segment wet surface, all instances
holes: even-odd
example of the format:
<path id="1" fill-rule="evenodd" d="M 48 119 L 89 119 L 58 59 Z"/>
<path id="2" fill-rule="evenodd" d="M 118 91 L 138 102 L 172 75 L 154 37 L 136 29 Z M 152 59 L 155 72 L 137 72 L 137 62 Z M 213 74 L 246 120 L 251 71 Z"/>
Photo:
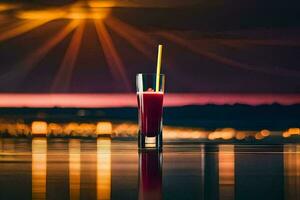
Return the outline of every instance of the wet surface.
<path id="1" fill-rule="evenodd" d="M 136 141 L 123 141 L 106 138 L 90 139 L 49 139 L 43 138 L 25 139 L 1 138 L 0 143 L 0 199 L 133 199 L 218 199 L 222 200 L 243 199 L 277 199 L 296 200 L 300 198 L 300 144 L 269 145 L 209 144 L 204 144 L 169 142 L 164 146 L 163 152 L 150 151 L 138 152 Z"/>

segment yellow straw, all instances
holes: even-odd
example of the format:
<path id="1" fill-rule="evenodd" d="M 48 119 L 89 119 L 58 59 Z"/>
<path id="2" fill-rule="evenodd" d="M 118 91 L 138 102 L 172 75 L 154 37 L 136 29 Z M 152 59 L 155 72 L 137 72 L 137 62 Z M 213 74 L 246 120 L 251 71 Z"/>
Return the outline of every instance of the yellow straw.
<path id="1" fill-rule="evenodd" d="M 161 67 L 162 51 L 162 49 L 163 45 L 159 44 L 158 49 L 157 65 L 156 78 L 156 92 L 160 91 L 159 90 L 160 75 Z"/>

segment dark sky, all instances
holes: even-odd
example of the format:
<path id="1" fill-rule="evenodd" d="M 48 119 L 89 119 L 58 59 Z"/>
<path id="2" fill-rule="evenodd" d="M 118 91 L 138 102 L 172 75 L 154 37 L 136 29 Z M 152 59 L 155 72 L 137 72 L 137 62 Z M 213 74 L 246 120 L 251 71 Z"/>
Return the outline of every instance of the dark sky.
<path id="1" fill-rule="evenodd" d="M 15 4 L 0 3 L 0 92 L 43 93 L 53 92 L 88 93 L 117 92 L 133 92 L 135 88 L 135 74 L 142 72 L 155 72 L 156 60 L 156 48 L 159 43 L 164 44 L 163 61 L 163 71 L 166 75 L 167 87 L 168 92 L 257 93 L 300 93 L 300 63 L 299 59 L 300 51 L 300 33 L 298 5 L 276 1 L 225 1 L 204 1 L 188 0 L 183 5 L 181 1 L 157 1 L 153 0 L 137 1 L 127 1 L 107 1 L 106 5 L 113 8 L 93 7 L 88 1 L 66 4 L 62 1 L 55 1 L 63 4 L 55 7 L 47 5 L 47 1 L 30 4 L 19 3 Z M 74 22 L 75 19 L 81 19 L 80 22 Z"/>

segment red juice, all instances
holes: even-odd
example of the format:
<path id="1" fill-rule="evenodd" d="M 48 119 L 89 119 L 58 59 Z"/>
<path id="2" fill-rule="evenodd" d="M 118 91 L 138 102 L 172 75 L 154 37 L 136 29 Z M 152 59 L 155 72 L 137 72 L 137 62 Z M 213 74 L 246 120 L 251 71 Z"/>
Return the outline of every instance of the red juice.
<path id="1" fill-rule="evenodd" d="M 145 91 L 147 92 L 138 92 L 137 95 L 138 101 L 139 121 L 141 129 L 141 131 L 144 136 L 151 137 L 157 136 L 160 133 L 161 129 L 162 112 L 163 108 L 163 96 L 164 96 L 163 92 L 152 92 Z"/>

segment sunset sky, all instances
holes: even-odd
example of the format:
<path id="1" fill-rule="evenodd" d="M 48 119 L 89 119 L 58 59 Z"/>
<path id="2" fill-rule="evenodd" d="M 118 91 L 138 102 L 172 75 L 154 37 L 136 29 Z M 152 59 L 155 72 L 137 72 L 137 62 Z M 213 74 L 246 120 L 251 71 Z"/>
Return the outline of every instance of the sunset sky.
<path id="1" fill-rule="evenodd" d="M 166 75 L 167 91 L 171 93 L 300 93 L 300 62 L 298 56 L 300 52 L 300 31 L 296 8 L 292 6 L 288 7 L 282 6 L 279 1 L 246 1 L 242 3 L 238 1 L 223 2 L 218 0 L 209 1 L 188 0 L 184 1 L 165 0 L 161 1 L 151 0 L 139 1 L 135 0 L 119 1 L 74 1 L 70 3 L 56 0 L 52 1 L 34 1 L 10 3 L 0 2 L 0 93 L 126 93 L 135 91 L 135 74 L 142 72 L 155 72 L 157 44 L 164 43 L 163 62 L 163 71 Z"/>

